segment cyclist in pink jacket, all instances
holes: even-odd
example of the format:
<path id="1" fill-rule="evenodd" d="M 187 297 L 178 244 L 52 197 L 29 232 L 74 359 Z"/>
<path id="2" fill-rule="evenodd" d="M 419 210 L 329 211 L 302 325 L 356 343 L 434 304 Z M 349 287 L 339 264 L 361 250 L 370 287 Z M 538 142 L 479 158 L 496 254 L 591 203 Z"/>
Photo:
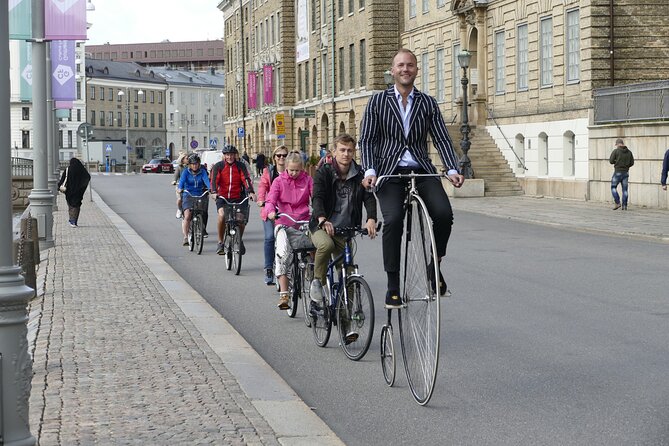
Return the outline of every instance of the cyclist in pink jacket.
<path id="1" fill-rule="evenodd" d="M 298 221 L 308 221 L 310 217 L 309 203 L 313 190 L 313 179 L 304 171 L 302 157 L 297 153 L 290 153 L 286 160 L 286 168 L 274 181 L 266 198 L 265 206 L 268 219 L 275 221 L 275 237 L 278 235 L 276 229 L 281 225 L 292 227 L 298 226 L 291 220 L 284 217 L 277 217 L 278 212 L 290 215 L 294 219 Z M 287 249 L 279 249 L 279 238 L 276 239 L 277 247 L 275 254 L 275 273 L 278 279 L 280 290 L 280 300 L 278 307 L 283 310 L 287 309 L 289 304 L 288 278 L 286 277 L 292 261 L 292 251 L 289 243 L 284 245 Z"/>

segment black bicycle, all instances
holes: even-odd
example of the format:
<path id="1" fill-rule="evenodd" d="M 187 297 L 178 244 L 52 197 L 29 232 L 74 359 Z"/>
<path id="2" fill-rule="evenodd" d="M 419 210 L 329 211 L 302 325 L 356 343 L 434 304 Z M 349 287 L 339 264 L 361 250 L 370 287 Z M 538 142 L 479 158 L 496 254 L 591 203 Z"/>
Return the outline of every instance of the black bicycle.
<path id="1" fill-rule="evenodd" d="M 239 275 L 241 268 L 243 255 L 241 251 L 242 236 L 238 227 L 245 222 L 245 217 L 242 211 L 242 205 L 250 198 L 247 197 L 237 203 L 231 202 L 219 196 L 225 203 L 227 207 L 226 212 L 227 217 L 225 223 L 226 227 L 223 241 L 226 269 L 231 270 L 234 266 L 235 275 Z"/>
<path id="2" fill-rule="evenodd" d="M 294 318 L 297 312 L 298 300 L 302 299 L 302 304 L 304 315 L 304 321 L 307 327 L 311 327 L 311 316 L 309 312 L 310 299 L 309 294 L 311 281 L 313 280 L 313 271 L 314 267 L 312 253 L 316 248 L 311 243 L 307 235 L 308 227 L 308 220 L 304 221 L 296 220 L 288 214 L 282 213 L 277 213 L 276 218 L 285 217 L 297 224 L 300 225 L 298 229 L 289 228 L 283 225 L 277 226 L 275 238 L 275 249 L 286 250 L 278 245 L 281 243 L 287 243 L 291 244 L 290 249 L 293 254 L 290 271 L 287 275 L 289 283 L 288 289 L 291 297 L 291 305 L 286 311 L 288 317 Z M 301 234 L 307 237 L 295 237 Z M 282 231 L 284 235 L 280 234 Z"/>
<path id="3" fill-rule="evenodd" d="M 331 332 L 333 324 L 337 325 L 340 339 L 340 346 L 348 358 L 355 361 L 360 360 L 367 352 L 371 341 L 374 329 L 374 304 L 370 287 L 358 270 L 358 265 L 353 263 L 356 236 L 368 234 L 365 228 L 349 227 L 351 228 L 337 228 L 334 233 L 345 237 L 345 244 L 344 251 L 329 262 L 326 279 L 327 283 L 323 288 L 323 297 L 320 303 L 313 305 L 312 312 L 312 329 L 315 342 L 318 346 L 323 347 L 327 345 Z M 340 270 L 336 278 L 336 268 Z"/>
<path id="4" fill-rule="evenodd" d="M 191 220 L 188 232 L 188 241 L 190 251 L 196 251 L 199 256 L 202 252 L 204 241 L 204 216 L 207 211 L 208 190 L 199 195 L 192 195 L 189 191 L 185 190 L 182 192 L 189 195 L 193 199 L 191 211 L 192 213 Z"/>

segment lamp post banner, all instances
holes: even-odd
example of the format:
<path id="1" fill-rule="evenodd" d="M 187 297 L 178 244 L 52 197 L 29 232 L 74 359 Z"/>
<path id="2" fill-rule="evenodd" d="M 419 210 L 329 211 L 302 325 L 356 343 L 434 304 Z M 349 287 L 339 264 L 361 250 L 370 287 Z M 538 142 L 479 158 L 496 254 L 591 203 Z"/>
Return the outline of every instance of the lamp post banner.
<path id="1" fill-rule="evenodd" d="M 45 38 L 53 40 L 86 40 L 86 0 L 45 0 Z"/>
<path id="2" fill-rule="evenodd" d="M 53 99 L 57 101 L 72 101 L 76 99 L 75 70 L 75 42 L 71 40 L 56 40 L 51 42 L 51 68 L 52 76 L 51 78 Z"/>
<path id="3" fill-rule="evenodd" d="M 248 72 L 247 93 L 248 99 L 248 109 L 257 109 L 257 73 L 253 71 Z"/>
<path id="4" fill-rule="evenodd" d="M 23 101 L 32 101 L 32 42 L 19 41 L 20 76 L 20 99 Z"/>
<path id="5" fill-rule="evenodd" d="M 58 110 L 68 110 L 73 108 L 74 106 L 73 101 L 55 101 L 55 109 Z M 67 116 L 68 115 L 64 116 L 67 117 Z"/>
<path id="6" fill-rule="evenodd" d="M 273 93 L 273 66 L 268 64 L 263 66 L 263 99 L 265 104 L 274 104 Z"/>
<path id="7" fill-rule="evenodd" d="M 17 40 L 32 39 L 32 25 L 31 4 L 31 0 L 9 0 L 9 39 Z"/>

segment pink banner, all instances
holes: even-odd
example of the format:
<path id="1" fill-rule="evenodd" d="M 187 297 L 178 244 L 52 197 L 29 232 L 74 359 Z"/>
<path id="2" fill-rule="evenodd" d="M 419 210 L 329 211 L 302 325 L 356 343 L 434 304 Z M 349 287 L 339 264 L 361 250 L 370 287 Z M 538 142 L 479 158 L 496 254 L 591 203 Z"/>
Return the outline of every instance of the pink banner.
<path id="1" fill-rule="evenodd" d="M 45 0 L 45 38 L 52 40 L 86 40 L 86 0 Z"/>
<path id="2" fill-rule="evenodd" d="M 274 104 L 273 91 L 273 65 L 263 65 L 263 77 L 264 75 L 263 84 L 263 98 L 265 104 Z"/>
<path id="3" fill-rule="evenodd" d="M 247 88 L 247 100 L 249 109 L 257 109 L 257 74 L 254 70 L 248 73 Z"/>
<path id="4" fill-rule="evenodd" d="M 72 109 L 74 105 L 73 106 L 73 101 L 55 101 L 55 109 Z"/>

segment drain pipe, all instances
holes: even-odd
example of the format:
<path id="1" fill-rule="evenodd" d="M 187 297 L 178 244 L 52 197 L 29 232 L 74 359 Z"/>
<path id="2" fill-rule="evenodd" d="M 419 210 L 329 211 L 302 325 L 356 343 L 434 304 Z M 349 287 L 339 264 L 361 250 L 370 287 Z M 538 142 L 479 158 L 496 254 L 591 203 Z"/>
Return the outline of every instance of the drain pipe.
<path id="1" fill-rule="evenodd" d="M 332 140 L 334 141 L 337 135 L 336 110 L 335 93 L 336 89 L 335 80 L 335 72 L 336 74 L 335 65 L 336 61 L 335 52 L 335 41 L 336 43 L 335 34 L 335 1 L 333 0 L 331 3 L 331 24 L 332 28 L 331 45 L 331 82 L 332 92 L 331 90 L 332 98 Z"/>
<path id="2" fill-rule="evenodd" d="M 610 34 L 609 42 L 610 74 L 610 85 L 613 86 L 615 85 L 615 73 L 614 64 L 615 60 L 614 49 L 614 0 L 610 0 L 609 5 L 609 12 Z"/>

